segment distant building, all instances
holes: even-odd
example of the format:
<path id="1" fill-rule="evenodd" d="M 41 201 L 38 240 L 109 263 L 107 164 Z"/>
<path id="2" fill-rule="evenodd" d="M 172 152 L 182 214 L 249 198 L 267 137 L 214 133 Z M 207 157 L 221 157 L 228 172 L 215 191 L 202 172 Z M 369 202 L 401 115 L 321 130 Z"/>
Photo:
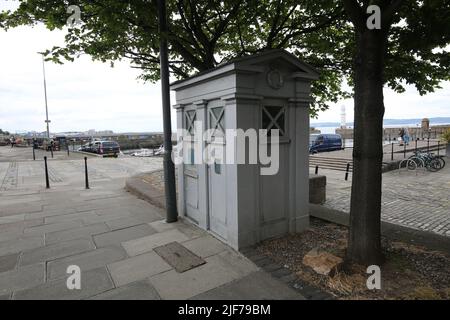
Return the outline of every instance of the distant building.
<path id="1" fill-rule="evenodd" d="M 423 120 L 422 118 L 421 125 L 421 129 L 425 131 L 428 131 L 430 127 L 430 120 L 428 118 L 424 118 Z"/>
<path id="2" fill-rule="evenodd" d="M 346 121 L 346 112 L 345 105 L 342 105 L 341 108 L 341 124 L 340 128 L 342 129 L 346 129 L 347 128 Z"/>

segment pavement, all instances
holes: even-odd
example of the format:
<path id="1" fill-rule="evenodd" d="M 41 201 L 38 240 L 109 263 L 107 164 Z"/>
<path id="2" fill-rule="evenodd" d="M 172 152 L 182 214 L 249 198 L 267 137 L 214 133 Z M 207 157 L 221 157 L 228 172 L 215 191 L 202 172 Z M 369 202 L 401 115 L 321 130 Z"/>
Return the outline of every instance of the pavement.
<path id="1" fill-rule="evenodd" d="M 182 220 L 171 224 L 164 223 L 162 210 L 124 190 L 125 179 L 138 173 L 159 170 L 162 166 L 162 158 L 88 158 L 88 167 L 90 189 L 85 189 L 83 155 L 57 152 L 51 160 L 49 153 L 39 151 L 36 162 L 32 160 L 32 149 L 0 147 L 0 299 L 199 299 L 305 299 L 302 295 L 260 268 L 253 262 L 204 231 Z M 174 241 L 201 260 L 202 264 L 184 272 L 177 272 L 176 264 L 158 254 L 163 248 Z M 68 273 L 68 266 L 80 267 L 81 289 L 69 289 L 68 282 L 74 274 Z M 45 155 L 49 156 L 50 189 L 45 189 L 44 164 L 41 158 Z"/>
<path id="2" fill-rule="evenodd" d="M 417 230 L 429 232 L 441 236 L 450 237 L 450 161 L 447 161 L 446 167 L 438 172 L 431 172 L 421 169 L 416 171 L 394 170 L 383 174 L 382 189 L 382 221 Z M 351 182 L 352 174 L 350 173 L 348 181 L 345 181 L 345 172 L 321 169 L 318 174 L 327 176 L 327 199 L 324 205 L 327 208 L 349 213 L 350 209 Z M 310 175 L 314 175 L 314 170 L 310 169 Z"/>

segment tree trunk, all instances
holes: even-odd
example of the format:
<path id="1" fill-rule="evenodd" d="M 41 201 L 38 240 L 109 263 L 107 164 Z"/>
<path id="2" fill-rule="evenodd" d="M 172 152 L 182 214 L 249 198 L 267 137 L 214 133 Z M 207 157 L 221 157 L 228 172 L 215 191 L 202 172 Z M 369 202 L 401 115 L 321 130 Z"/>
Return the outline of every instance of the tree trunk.
<path id="1" fill-rule="evenodd" d="M 367 30 L 357 33 L 357 50 L 354 63 L 355 102 L 354 129 L 353 172 L 350 217 L 349 240 L 347 255 L 347 261 L 367 266 L 374 264 L 378 265 L 382 262 L 381 243 L 381 219 L 382 173 L 381 169 L 383 154 L 382 138 L 384 109 L 383 94 L 383 73 L 386 36 L 382 30 Z"/>

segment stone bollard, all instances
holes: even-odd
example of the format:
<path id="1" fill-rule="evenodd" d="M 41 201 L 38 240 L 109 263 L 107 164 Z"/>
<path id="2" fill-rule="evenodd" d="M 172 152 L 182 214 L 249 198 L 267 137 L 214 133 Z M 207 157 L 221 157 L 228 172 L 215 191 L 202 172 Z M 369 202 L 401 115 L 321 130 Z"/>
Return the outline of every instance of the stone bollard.
<path id="1" fill-rule="evenodd" d="M 326 176 L 322 176 L 319 175 L 315 176 L 310 176 L 309 181 L 309 202 L 315 204 L 321 204 L 325 203 L 326 199 Z"/>

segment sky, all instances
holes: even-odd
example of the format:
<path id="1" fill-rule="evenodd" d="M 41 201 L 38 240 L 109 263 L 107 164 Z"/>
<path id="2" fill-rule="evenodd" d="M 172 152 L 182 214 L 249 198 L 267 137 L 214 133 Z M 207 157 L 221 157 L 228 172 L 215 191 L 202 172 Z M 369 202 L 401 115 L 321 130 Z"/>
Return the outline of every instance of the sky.
<path id="1" fill-rule="evenodd" d="M 135 132 L 162 131 L 161 97 L 159 84 L 145 83 L 137 79 L 140 70 L 130 68 L 128 61 L 117 62 L 112 69 L 109 63 L 93 62 L 89 56 L 83 56 L 73 62 L 68 62 L 63 65 L 57 65 L 50 62 L 45 62 L 47 85 L 48 103 L 51 132 L 86 131 L 92 129 L 99 130 L 112 130 L 116 132 Z M 55 45 L 63 45 L 65 31 L 48 31 L 42 25 L 33 27 L 21 27 L 5 31 L 0 29 L 0 128 L 12 132 L 37 131 L 45 131 L 45 105 L 43 84 L 42 59 L 38 52 L 48 49 Z M 385 118 L 393 119 L 435 117 L 450 117 L 450 82 L 442 83 L 443 89 L 421 97 L 413 87 L 408 87 L 406 93 L 398 94 L 385 89 Z M 341 105 L 346 105 L 346 117 L 348 122 L 353 121 L 353 102 L 350 98 L 331 105 L 331 109 L 320 113 L 318 118 L 311 122 L 340 122 Z M 0 11 L 13 2 L 0 1 Z M 175 112 L 172 112 L 172 123 L 176 129 Z M 172 93 L 172 104 L 176 103 Z"/>

